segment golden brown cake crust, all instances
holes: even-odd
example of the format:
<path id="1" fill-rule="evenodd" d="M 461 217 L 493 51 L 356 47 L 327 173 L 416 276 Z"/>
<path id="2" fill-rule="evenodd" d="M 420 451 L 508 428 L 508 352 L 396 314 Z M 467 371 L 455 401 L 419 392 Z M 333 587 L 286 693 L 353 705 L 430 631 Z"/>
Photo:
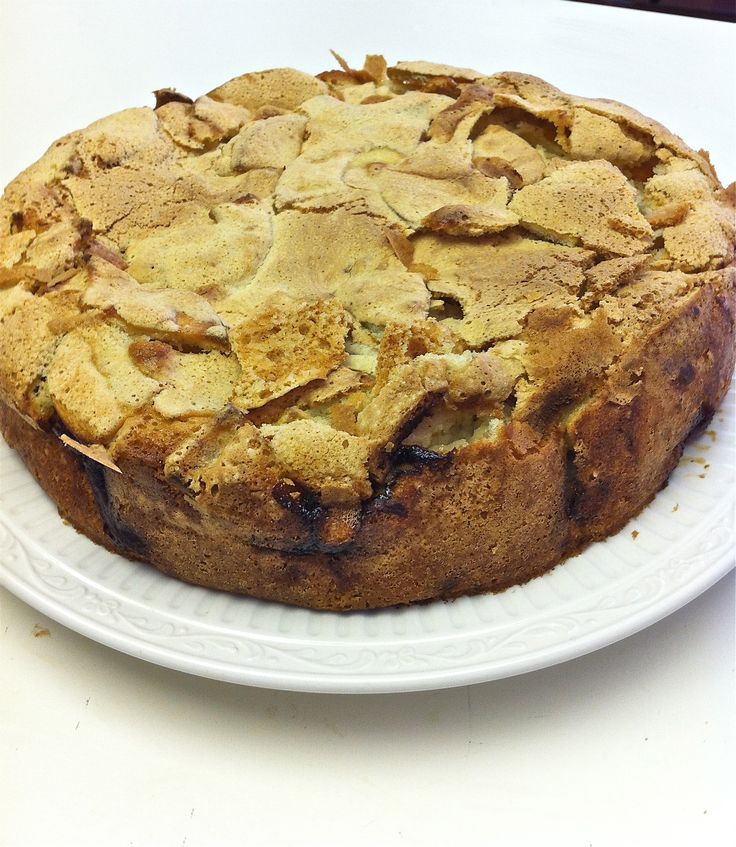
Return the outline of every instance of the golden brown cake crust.
<path id="1" fill-rule="evenodd" d="M 734 365 L 734 205 L 707 160 L 659 125 L 620 104 L 571 97 L 536 78 L 417 63 L 387 64 L 373 55 L 359 71 L 346 64 L 317 78 L 288 69 L 243 75 L 194 101 L 169 89 L 157 92 L 157 109 L 129 109 L 64 138 L 9 186 L 0 205 L 0 426 L 65 518 L 96 542 L 190 582 L 316 609 L 371 608 L 505 588 L 542 573 L 582 547 L 616 531 L 663 487 L 689 433 L 707 421 L 727 391 Z"/>

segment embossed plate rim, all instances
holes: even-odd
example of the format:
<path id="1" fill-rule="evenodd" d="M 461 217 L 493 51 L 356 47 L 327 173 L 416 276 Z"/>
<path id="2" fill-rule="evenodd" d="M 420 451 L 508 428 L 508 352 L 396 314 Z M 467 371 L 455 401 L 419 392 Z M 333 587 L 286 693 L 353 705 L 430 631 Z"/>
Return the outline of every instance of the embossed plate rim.
<path id="1" fill-rule="evenodd" d="M 684 461 L 672 476 L 669 488 L 617 535 L 593 546 L 546 575 L 503 593 L 400 609 L 338 615 L 295 609 L 185 585 L 101 549 L 62 524 L 53 506 L 9 447 L 0 438 L 0 479 L 21 481 L 9 494 L 0 493 L 0 584 L 42 613 L 85 636 L 130 655 L 176 670 L 235 683 L 286 690 L 341 693 L 381 693 L 444 688 L 493 680 L 544 668 L 591 652 L 640 631 L 686 604 L 723 577 L 734 565 L 734 469 L 736 465 L 736 389 L 732 387 L 714 422 L 719 444 L 711 444 L 705 434 L 687 448 Z M 167 589 L 174 588 L 177 603 L 132 596 L 103 577 L 109 571 L 124 573 L 123 583 L 144 576 Z M 574 590 L 571 596 L 529 611 L 528 599 L 578 573 L 588 579 L 603 583 Z M 32 508 L 54 542 L 60 537 L 78 553 L 60 555 L 47 540 L 34 537 L 21 520 Z M 679 516 L 669 515 L 672 498 L 686 493 L 700 505 L 685 523 L 686 502 Z M 248 622 L 219 620 L 212 611 L 224 598 L 236 612 L 248 612 Z M 696 472 L 702 451 L 711 449 L 716 471 L 702 479 Z M 634 524 L 644 533 L 653 526 L 645 553 L 628 540 Z M 86 573 L 80 565 L 91 557 L 103 576 Z M 680 533 L 671 541 L 657 535 L 663 525 Z M 17 491 L 31 497 L 19 509 L 11 503 Z"/>

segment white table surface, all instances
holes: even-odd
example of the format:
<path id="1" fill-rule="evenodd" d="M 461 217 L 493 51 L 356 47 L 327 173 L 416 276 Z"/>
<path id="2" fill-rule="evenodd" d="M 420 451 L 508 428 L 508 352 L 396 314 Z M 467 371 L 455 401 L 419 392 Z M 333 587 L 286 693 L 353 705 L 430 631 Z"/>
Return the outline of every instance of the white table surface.
<path id="1" fill-rule="evenodd" d="M 73 633 L 0 590 L 0 846 L 35 845 L 198 847 L 233 845 L 559 845 L 563 847 L 733 844 L 736 736 L 734 721 L 734 578 L 731 574 L 690 605 L 645 631 L 589 656 L 525 676 L 461 689 L 400 695 L 340 696 L 294 694 L 238 687 L 180 674 L 122 655 Z M 195 96 L 239 72 L 288 64 L 315 71 L 330 65 L 329 46 L 358 64 L 364 52 L 384 52 L 389 60 L 422 58 L 488 70 L 525 70 L 577 93 L 623 100 L 654 116 L 698 147 L 707 147 L 724 183 L 736 179 L 733 27 L 727 24 L 553 0 L 506 2 L 219 2 L 24 2 L 0 0 L 0 182 L 5 183 L 61 135 L 115 109 L 152 102 L 148 91 L 170 85 Z"/>

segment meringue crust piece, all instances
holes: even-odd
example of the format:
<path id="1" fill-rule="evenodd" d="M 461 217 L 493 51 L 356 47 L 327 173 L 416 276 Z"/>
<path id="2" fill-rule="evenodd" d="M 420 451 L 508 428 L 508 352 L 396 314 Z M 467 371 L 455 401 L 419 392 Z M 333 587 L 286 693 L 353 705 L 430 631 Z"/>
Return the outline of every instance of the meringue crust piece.
<path id="1" fill-rule="evenodd" d="M 727 391 L 734 365 L 734 189 L 723 189 L 708 159 L 659 124 L 622 104 L 571 96 L 534 77 L 415 62 L 388 63 L 373 55 L 357 70 L 336 54 L 339 68 L 315 76 L 286 68 L 244 74 L 195 99 L 166 88 L 156 92 L 156 108 L 130 108 L 63 137 L 8 186 L 0 202 L 0 423 L 5 436 L 56 503 L 62 516 L 98 543 L 192 583 L 318 609 L 374 608 L 497 590 L 528 580 L 623 526 L 664 486 L 689 434 L 709 419 Z"/>

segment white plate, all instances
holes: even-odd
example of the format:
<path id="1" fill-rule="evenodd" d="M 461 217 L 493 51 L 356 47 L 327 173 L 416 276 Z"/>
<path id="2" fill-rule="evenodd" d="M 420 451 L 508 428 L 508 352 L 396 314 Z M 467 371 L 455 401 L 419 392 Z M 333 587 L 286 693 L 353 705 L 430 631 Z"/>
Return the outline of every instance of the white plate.
<path id="1" fill-rule="evenodd" d="M 283 689 L 328 692 L 382 692 L 442 688 L 505 677 L 545 667 L 596 650 L 648 626 L 690 601 L 727 573 L 734 563 L 734 473 L 736 462 L 734 387 L 706 433 L 689 445 L 669 484 L 649 507 L 616 536 L 595 545 L 540 578 L 497 595 L 486 595 L 406 608 L 344 614 L 308 611 L 190 586 L 167 577 L 152 568 L 106 552 L 61 522 L 56 510 L 9 447 L 0 438 L 0 582 L 35 608 L 78 632 L 124 652 L 175 669 L 232 682 Z"/>

